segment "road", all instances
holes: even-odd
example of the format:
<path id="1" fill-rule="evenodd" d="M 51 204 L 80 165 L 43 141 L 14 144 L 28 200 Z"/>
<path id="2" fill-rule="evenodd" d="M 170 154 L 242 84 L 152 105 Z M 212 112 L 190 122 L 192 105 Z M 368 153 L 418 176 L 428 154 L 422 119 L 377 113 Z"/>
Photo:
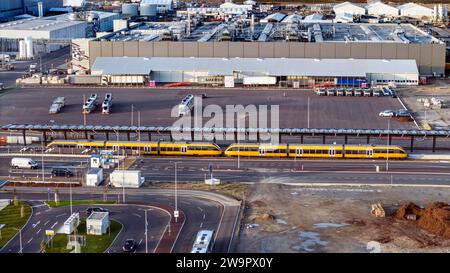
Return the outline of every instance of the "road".
<path id="1" fill-rule="evenodd" d="M 224 253 L 230 250 L 233 236 L 240 207 L 240 202 L 214 193 L 182 190 L 178 190 L 178 207 L 184 214 L 186 220 L 173 248 L 173 252 L 183 253 L 190 252 L 195 236 L 200 229 L 212 229 L 216 231 L 216 242 L 212 252 Z M 174 207 L 174 190 L 148 189 L 126 189 L 126 203 L 131 204 L 131 211 L 136 204 L 155 204 Z M 112 209 L 113 213 L 111 217 L 125 223 L 125 232 L 117 241 L 118 245 L 114 245 L 111 251 L 116 251 L 126 237 L 142 238 L 144 224 L 142 211 L 137 207 L 134 212 L 121 209 L 116 209 L 124 206 L 119 206 Z M 27 200 L 39 209 L 32 215 L 36 217 L 35 213 L 40 212 L 37 216 L 46 217 L 48 208 L 42 205 L 42 200 L 47 200 L 47 188 L 17 188 L 17 195 L 20 200 Z M 103 199 L 103 190 L 90 188 L 73 188 L 73 200 Z M 158 220 L 152 224 L 152 218 L 149 217 L 152 228 L 153 245 L 162 227 L 167 225 L 167 216 L 160 215 Z M 23 242 L 28 242 L 31 238 L 30 245 L 36 236 L 33 226 L 41 219 L 34 218 L 25 226 L 23 234 L 31 234 L 23 238 Z M 108 200 L 121 200 L 122 190 L 113 190 L 108 193 Z M 18 249 L 18 235 L 2 251 L 7 251 L 12 248 L 11 253 Z M 61 200 L 69 200 L 68 189 L 60 189 Z M 0 192 L 0 198 L 11 198 L 11 188 L 7 187 L 8 192 Z M 45 222 L 58 216 L 58 210 L 51 210 L 51 214 Z M 35 245 L 30 247 L 31 252 L 36 251 Z M 61 208 L 66 211 L 64 216 L 68 217 L 67 208 Z M 81 211 L 86 207 L 79 206 Z M 155 209 L 153 213 L 157 213 Z"/>
<path id="2" fill-rule="evenodd" d="M 27 73 L 29 69 L 29 65 L 32 63 L 38 63 L 39 67 L 39 59 L 35 60 L 23 61 L 13 61 L 12 63 L 14 66 L 14 70 L 10 71 L 4 71 L 0 72 L 0 82 L 4 84 L 5 87 L 10 87 L 15 85 L 16 79 L 21 77 L 23 74 Z M 65 63 L 66 59 L 70 57 L 70 47 L 66 47 L 61 49 L 42 56 L 42 66 L 43 72 L 51 68 L 55 68 Z"/>
<path id="3" fill-rule="evenodd" d="M 147 180 L 157 182 L 173 182 L 173 160 L 181 161 L 178 165 L 178 181 L 195 182 L 203 181 L 205 177 L 209 177 L 209 163 L 213 168 L 213 176 L 224 182 L 277 183 L 328 183 L 369 184 L 427 184 L 450 185 L 450 162 L 444 161 L 415 161 L 409 160 L 405 161 L 385 160 L 310 160 L 304 159 L 300 160 L 268 159 L 241 159 L 239 170 L 237 158 L 174 158 L 146 157 L 141 164 L 138 160 L 132 165 L 131 169 L 140 169 Z M 376 171 L 376 166 L 380 166 L 379 172 Z M 386 163 L 388 163 L 388 172 L 386 172 Z"/>

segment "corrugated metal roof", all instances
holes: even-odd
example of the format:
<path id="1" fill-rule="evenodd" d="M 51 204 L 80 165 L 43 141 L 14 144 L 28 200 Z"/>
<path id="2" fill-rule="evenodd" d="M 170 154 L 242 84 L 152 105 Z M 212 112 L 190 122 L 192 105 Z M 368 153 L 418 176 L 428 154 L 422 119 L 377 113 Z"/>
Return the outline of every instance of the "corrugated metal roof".
<path id="1" fill-rule="evenodd" d="M 184 57 L 155 57 L 151 58 L 137 57 L 97 57 L 92 69 L 92 74 L 117 75 L 149 75 L 151 71 L 195 71 L 208 72 L 209 75 L 233 75 L 234 71 L 243 72 L 256 72 L 262 75 L 277 76 L 308 76 L 353 77 L 365 77 L 367 73 L 392 74 L 419 74 L 416 61 L 411 59 L 405 60 L 361 59 L 317 59 L 295 58 L 206 58 Z"/>

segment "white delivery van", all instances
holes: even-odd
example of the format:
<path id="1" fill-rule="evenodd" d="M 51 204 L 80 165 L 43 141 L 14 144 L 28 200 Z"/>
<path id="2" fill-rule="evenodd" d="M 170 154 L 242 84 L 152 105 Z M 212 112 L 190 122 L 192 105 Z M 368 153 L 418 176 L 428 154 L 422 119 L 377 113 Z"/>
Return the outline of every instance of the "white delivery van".
<path id="1" fill-rule="evenodd" d="M 34 169 L 38 168 L 38 163 L 32 159 L 30 158 L 12 158 L 10 166 L 13 168 L 19 169 L 17 168 L 26 169 Z"/>

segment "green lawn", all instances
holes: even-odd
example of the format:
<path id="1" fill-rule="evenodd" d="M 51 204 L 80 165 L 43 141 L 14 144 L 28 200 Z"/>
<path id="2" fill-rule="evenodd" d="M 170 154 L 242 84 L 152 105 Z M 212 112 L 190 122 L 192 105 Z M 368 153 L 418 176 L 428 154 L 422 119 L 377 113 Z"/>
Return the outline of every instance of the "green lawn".
<path id="1" fill-rule="evenodd" d="M 14 206 L 14 204 L 8 205 L 4 209 L 0 211 L 0 224 L 5 224 L 5 226 L 0 230 L 1 234 L 0 243 L 0 247 L 2 247 L 19 231 L 16 229 L 21 229 L 25 224 L 31 215 L 31 211 L 32 211 L 31 207 L 27 204 L 23 202 L 19 201 L 18 206 Z M 24 214 L 21 218 L 21 209 L 22 205 L 24 208 Z"/>
<path id="2" fill-rule="evenodd" d="M 78 226 L 78 232 L 77 232 L 79 235 L 86 235 L 86 246 L 83 247 L 81 247 L 81 253 L 102 253 L 112 244 L 113 241 L 116 237 L 120 231 L 122 227 L 121 223 L 118 222 L 110 219 L 110 228 L 111 228 L 111 233 L 109 234 L 107 233 L 104 235 L 86 235 L 86 219 L 84 218 L 80 221 L 80 225 Z M 47 253 L 69 253 L 71 250 L 66 249 L 67 243 L 68 242 L 68 235 L 65 234 L 58 234 L 54 236 L 53 240 L 52 240 L 54 242 L 50 243 L 51 248 L 49 247 L 46 250 Z"/>
<path id="3" fill-rule="evenodd" d="M 72 205 L 92 204 L 114 204 L 117 202 L 115 201 L 110 201 L 112 200 L 107 201 L 99 200 L 72 200 Z M 56 205 L 55 201 L 48 201 L 46 202 L 50 207 L 55 208 L 63 206 L 68 206 L 70 205 L 70 201 L 66 200 L 62 200 L 57 203 Z"/>

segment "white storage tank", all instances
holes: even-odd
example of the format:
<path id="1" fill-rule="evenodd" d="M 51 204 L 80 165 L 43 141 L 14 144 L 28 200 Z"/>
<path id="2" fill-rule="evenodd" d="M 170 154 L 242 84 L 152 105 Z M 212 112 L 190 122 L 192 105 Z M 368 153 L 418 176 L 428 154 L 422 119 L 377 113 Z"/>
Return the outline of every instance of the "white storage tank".
<path id="1" fill-rule="evenodd" d="M 89 170 L 86 175 L 86 185 L 89 186 L 97 186 L 101 184 L 103 180 L 103 169 L 99 168 L 93 168 Z"/>
<path id="2" fill-rule="evenodd" d="M 142 16 L 146 16 L 155 17 L 157 14 L 157 5 L 155 4 L 141 4 L 140 7 L 140 15 Z"/>
<path id="3" fill-rule="evenodd" d="M 135 3 L 124 3 L 122 6 L 122 14 L 134 16 L 139 14 L 138 13 L 139 5 Z"/>
<path id="4" fill-rule="evenodd" d="M 19 59 L 25 59 L 27 55 L 26 52 L 26 47 L 25 42 L 24 40 L 20 40 L 19 43 Z"/>
<path id="5" fill-rule="evenodd" d="M 34 57 L 33 44 L 32 37 L 28 36 L 29 37 L 25 37 L 26 54 L 26 58 L 28 59 L 32 59 Z"/>

